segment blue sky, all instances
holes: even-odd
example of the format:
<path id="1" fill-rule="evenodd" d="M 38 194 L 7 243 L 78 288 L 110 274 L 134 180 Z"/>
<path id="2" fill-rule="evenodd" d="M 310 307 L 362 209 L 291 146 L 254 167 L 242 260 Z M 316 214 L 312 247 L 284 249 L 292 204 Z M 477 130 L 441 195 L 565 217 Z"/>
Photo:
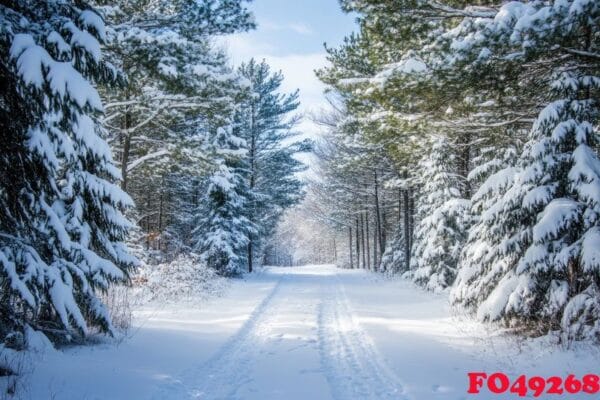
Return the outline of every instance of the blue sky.
<path id="1" fill-rule="evenodd" d="M 228 36 L 224 41 L 234 64 L 238 64 L 251 58 L 264 59 L 276 70 L 282 70 L 285 77 L 283 90 L 287 92 L 300 88 L 301 111 L 308 114 L 326 105 L 322 92 L 324 88 L 314 75 L 314 70 L 326 64 L 323 42 L 333 47 L 339 45 L 344 37 L 355 29 L 354 16 L 343 13 L 337 0 L 254 0 L 250 5 L 259 27 L 251 32 Z M 308 134 L 316 134 L 317 127 L 306 118 L 299 127 Z"/>

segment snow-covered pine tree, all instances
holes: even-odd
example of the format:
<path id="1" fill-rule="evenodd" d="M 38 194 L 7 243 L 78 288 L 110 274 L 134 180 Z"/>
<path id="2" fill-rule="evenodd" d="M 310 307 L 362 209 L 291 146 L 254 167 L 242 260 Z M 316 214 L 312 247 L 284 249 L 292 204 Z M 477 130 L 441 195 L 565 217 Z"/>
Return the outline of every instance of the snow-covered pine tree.
<path id="1" fill-rule="evenodd" d="M 242 64 L 238 70 L 240 77 L 249 83 L 248 93 L 240 101 L 236 115 L 237 124 L 235 130 L 236 134 L 246 141 L 248 151 L 246 156 L 247 168 L 246 178 L 250 189 L 253 193 L 253 201 L 249 208 L 249 218 L 258 230 L 257 235 L 251 236 L 248 246 L 248 259 L 250 273 L 255 259 L 262 259 L 263 247 L 273 233 L 277 223 L 285 210 L 301 200 L 303 186 L 296 174 L 304 169 L 304 165 L 293 157 L 297 153 L 309 150 L 310 142 L 297 140 L 298 132 L 292 130 L 299 119 L 292 114 L 298 107 L 298 91 L 288 94 L 280 93 L 283 76 L 281 72 L 273 73 L 266 61 L 258 62 L 252 59 L 247 63 Z"/>
<path id="2" fill-rule="evenodd" d="M 382 272 L 393 274 L 401 272 L 406 264 L 406 259 L 405 261 L 406 254 L 404 246 L 406 242 L 403 233 L 403 226 L 398 226 L 398 228 L 394 230 L 392 240 L 389 241 L 383 254 L 381 260 L 380 268 Z"/>
<path id="3" fill-rule="evenodd" d="M 103 93 L 110 111 L 105 120 L 114 138 L 113 145 L 121 163 L 123 189 L 127 187 L 129 174 L 142 165 L 163 160 L 169 156 L 180 141 L 172 127 L 181 121 L 182 115 L 203 107 L 209 97 L 190 89 L 198 89 L 198 83 L 208 79 L 220 68 L 224 55 L 212 48 L 211 37 L 252 29 L 254 25 L 253 16 L 245 7 L 246 0 L 209 0 L 201 1 L 179 0 L 167 2 L 159 0 L 96 0 L 110 24 L 109 34 L 110 41 L 106 48 L 109 59 L 124 71 L 128 78 L 126 88 Z"/>
<path id="4" fill-rule="evenodd" d="M 495 19 L 466 21 L 453 34 L 459 33 L 453 42 L 462 52 L 459 58 L 485 53 L 487 59 L 511 60 L 521 66 L 527 61 L 528 69 L 534 67 L 537 73 L 516 75 L 519 84 L 526 89 L 544 87 L 545 91 L 538 94 L 541 108 L 516 167 L 502 170 L 491 176 L 482 187 L 478 196 L 489 197 L 494 192 L 500 197 L 495 201 L 491 200 L 477 227 L 478 234 L 486 238 L 485 249 L 480 245 L 467 252 L 464 268 L 453 296 L 456 303 L 476 309 L 480 319 L 499 320 L 507 324 L 544 331 L 561 328 L 568 339 L 592 337 L 598 340 L 600 331 L 599 272 L 600 268 L 599 245 L 600 164 L 597 155 L 599 108 L 597 97 L 600 85 L 600 67 L 592 60 L 598 55 L 598 44 L 591 39 L 597 35 L 600 24 L 600 5 L 594 1 L 565 1 L 548 3 L 536 2 L 531 3 L 513 2 L 502 7 Z M 477 39 L 465 41 L 464 34 Z"/>
<path id="5" fill-rule="evenodd" d="M 139 238 L 147 250 L 146 254 L 161 258 L 188 247 L 192 225 L 189 212 L 198 206 L 197 183 L 204 179 L 211 165 L 202 147 L 206 134 L 205 127 L 210 124 L 217 126 L 230 118 L 235 97 L 240 90 L 237 78 L 229 66 L 224 50 L 217 49 L 213 42 L 215 36 L 248 30 L 254 26 L 252 14 L 246 9 L 246 0 L 220 0 L 200 1 L 178 0 L 166 2 L 159 0 L 97 0 L 109 24 L 109 42 L 105 49 L 110 59 L 124 70 L 128 78 L 126 87 L 102 92 L 108 112 L 104 120 L 111 135 L 110 140 L 116 159 L 121 162 L 122 186 L 136 201 L 136 209 L 132 213 L 145 234 Z"/>
<path id="6" fill-rule="evenodd" d="M 256 230 L 254 225 L 248 218 L 248 207 L 252 200 L 252 193 L 244 176 L 247 170 L 247 166 L 244 158 L 247 154 L 246 142 L 233 133 L 233 129 L 230 125 L 217 128 L 210 138 L 207 147 L 214 163 L 214 170 L 208 179 L 205 194 L 197 211 L 196 228 L 192 233 L 194 237 L 194 247 L 201 255 L 207 265 L 223 275 L 236 275 L 243 272 L 247 264 L 247 249 L 250 235 L 255 234 Z"/>
<path id="7" fill-rule="evenodd" d="M 470 201 L 463 198 L 462 192 L 464 185 L 464 178 L 457 174 L 455 152 L 447 138 L 440 136 L 434 138 L 430 152 L 421 162 L 419 167 L 420 175 L 419 179 L 420 187 L 419 199 L 417 207 L 417 223 L 415 231 L 411 269 L 413 281 L 431 291 L 439 291 L 451 286 L 455 279 L 458 260 L 470 225 Z"/>
<path id="8" fill-rule="evenodd" d="M 2 91 L 0 105 L 1 140 L 0 211 L 0 270 L 1 338 L 30 326 L 57 340 L 67 340 L 73 335 L 85 335 L 90 325 L 107 333 L 113 330 L 107 310 L 97 296 L 97 291 L 106 289 L 112 282 L 127 282 L 129 270 L 136 262 L 123 243 L 130 225 L 122 214 L 123 208 L 133 205 L 131 199 L 114 184 L 121 177 L 114 165 L 109 147 L 103 139 L 97 116 L 102 110 L 102 103 L 94 84 L 113 82 L 119 77 L 116 70 L 102 60 L 100 44 L 105 38 L 105 29 L 101 17 L 83 1 L 48 0 L 31 2 L 9 1 L 0 5 L 0 39 Z"/>

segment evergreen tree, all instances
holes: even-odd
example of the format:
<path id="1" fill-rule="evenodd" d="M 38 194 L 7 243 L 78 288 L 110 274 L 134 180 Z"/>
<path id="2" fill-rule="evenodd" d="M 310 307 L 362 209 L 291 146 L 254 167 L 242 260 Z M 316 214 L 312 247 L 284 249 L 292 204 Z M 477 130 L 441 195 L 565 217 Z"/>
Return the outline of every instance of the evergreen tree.
<path id="1" fill-rule="evenodd" d="M 560 328 L 570 338 L 593 337 L 598 335 L 598 265 L 595 245 L 598 220 L 598 159 L 595 151 L 599 108 L 594 96 L 598 94 L 598 65 L 590 62 L 589 55 L 596 51 L 591 37 L 597 32 L 600 12 L 597 2 L 532 3 L 513 3 L 505 5 L 494 20 L 466 21 L 451 35 L 453 42 L 464 41 L 464 34 L 472 35 L 474 29 L 483 34 L 476 40 L 464 45 L 458 58 L 475 65 L 481 62 L 481 49 L 485 48 L 486 59 L 508 60 L 504 54 L 515 54 L 511 60 L 518 66 L 525 60 L 537 71 L 535 75 L 515 75 L 520 85 L 529 90 L 547 88 L 537 95 L 541 110 L 529 134 L 529 139 L 516 164 L 493 175 L 482 186 L 478 198 L 486 198 L 495 192 L 499 197 L 487 205 L 473 234 L 485 237 L 486 251 L 476 240 L 467 248 L 464 268 L 453 296 L 455 302 L 474 308 L 481 319 L 500 320 L 508 324 L 533 322 L 533 326 L 541 330 Z M 557 53 L 571 54 L 565 58 Z"/>
<path id="2" fill-rule="evenodd" d="M 252 194 L 243 174 L 247 168 L 244 161 L 247 151 L 246 144 L 244 140 L 234 135 L 232 127 L 219 127 L 209 141 L 209 150 L 213 157 L 214 169 L 208 180 L 205 195 L 197 212 L 197 221 L 195 230 L 191 233 L 195 234 L 195 248 L 209 267 L 216 269 L 222 275 L 234 275 L 242 273 L 247 263 L 247 256 L 246 252 L 250 235 L 257 233 L 254 225 L 248 218 L 248 208 Z"/>
<path id="3" fill-rule="evenodd" d="M 244 175 L 253 196 L 253 200 L 249 208 L 249 218 L 257 229 L 257 234 L 251 236 L 248 245 L 248 259 L 250 273 L 255 259 L 261 259 L 265 244 L 274 233 L 275 228 L 284 211 L 300 201 L 302 197 L 302 185 L 296 174 L 305 168 L 303 164 L 294 158 L 295 154 L 309 150 L 310 142 L 297 140 L 298 133 L 292 130 L 299 119 L 291 114 L 298 106 L 298 92 L 287 94 L 279 94 L 283 78 L 282 72 L 272 73 L 268 65 L 264 60 L 259 63 L 253 59 L 239 67 L 238 74 L 249 83 L 248 93 L 241 98 L 236 116 L 238 123 L 236 127 L 236 134 L 246 141 L 248 151 L 246 157 L 247 169 Z"/>
<path id="4" fill-rule="evenodd" d="M 97 296 L 97 291 L 106 290 L 112 282 L 127 282 L 130 269 L 136 262 L 123 243 L 131 225 L 122 215 L 123 209 L 132 205 L 131 199 L 114 184 L 120 177 L 97 119 L 103 105 L 93 85 L 117 81 L 117 71 L 102 59 L 100 44 L 107 36 L 101 17 L 83 2 L 59 1 L 14 2 L 0 4 L 0 29 L 1 77 L 3 84 L 1 107 L 2 142 L 0 201 L 0 258 L 1 336 L 33 326 L 58 340 L 67 340 L 73 335 L 84 335 L 90 325 L 106 332 L 113 332 L 109 314 Z"/>
<path id="5" fill-rule="evenodd" d="M 457 168 L 453 165 L 456 161 L 452 153 L 452 147 L 445 137 L 436 137 L 434 141 L 430 152 L 422 162 L 419 169 L 420 173 L 419 185 L 420 189 L 417 213 L 418 222 L 416 226 L 411 269 L 414 281 L 430 290 L 438 291 L 450 286 L 453 282 L 456 275 L 458 259 L 469 228 L 470 218 L 468 213 L 470 205 L 469 200 L 463 198 L 464 182 L 455 172 Z"/>
<path id="6" fill-rule="evenodd" d="M 104 121 L 111 134 L 111 142 L 115 156 L 121 163 L 122 185 L 136 201 L 135 217 L 145 233 L 143 238 L 146 249 L 158 257 L 164 256 L 163 249 L 178 249 L 192 244 L 188 241 L 192 227 L 189 211 L 199 205 L 188 202 L 197 198 L 192 192 L 199 187 L 187 183 L 201 181 L 209 171 L 210 163 L 202 149 L 208 126 L 219 126 L 231 118 L 232 106 L 239 91 L 239 83 L 228 64 L 224 51 L 216 49 L 213 40 L 215 36 L 250 30 L 254 25 L 252 16 L 245 7 L 245 0 L 177 1 L 138 0 L 108 1 L 99 0 L 103 12 L 111 27 L 106 50 L 110 59 L 124 70 L 128 78 L 125 89 L 104 91 L 108 113 Z M 180 209 L 187 217 L 179 216 Z"/>

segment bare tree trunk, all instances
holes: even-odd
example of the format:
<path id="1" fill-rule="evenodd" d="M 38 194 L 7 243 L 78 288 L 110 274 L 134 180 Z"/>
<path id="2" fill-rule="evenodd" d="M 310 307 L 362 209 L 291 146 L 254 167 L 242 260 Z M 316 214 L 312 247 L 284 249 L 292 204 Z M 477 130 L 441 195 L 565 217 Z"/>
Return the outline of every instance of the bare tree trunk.
<path id="1" fill-rule="evenodd" d="M 375 231 L 373 234 L 373 270 L 376 271 L 378 270 L 378 236 L 380 236 Z"/>
<path id="2" fill-rule="evenodd" d="M 462 175 L 464 178 L 464 191 L 463 196 L 466 198 L 471 198 L 472 193 L 472 189 L 469 181 L 467 178 L 470 170 L 471 156 L 471 138 L 472 134 L 468 131 L 463 138 L 463 142 L 464 148 L 462 156 Z"/>
<path id="3" fill-rule="evenodd" d="M 379 194 L 379 188 L 377 171 L 375 171 L 375 197 L 376 219 L 376 226 L 380 251 L 381 254 L 383 254 L 385 247 L 385 240 L 384 235 L 382 231 L 380 203 Z"/>
<path id="4" fill-rule="evenodd" d="M 333 256 L 334 264 L 337 264 L 337 250 L 336 239 L 337 238 L 333 237 Z"/>
<path id="5" fill-rule="evenodd" d="M 409 195 L 408 188 L 403 191 L 404 202 L 403 200 L 404 210 L 404 231 L 405 253 L 405 268 L 407 271 L 410 267 L 411 240 L 410 239 L 410 216 Z"/>
<path id="6" fill-rule="evenodd" d="M 145 217 L 146 223 L 145 229 L 146 231 L 146 250 L 149 250 L 151 245 L 150 241 L 151 223 L 151 219 L 150 214 L 146 219 Z M 150 191 L 146 191 L 146 209 L 148 210 L 152 209 L 150 208 L 151 200 Z"/>
<path id="7" fill-rule="evenodd" d="M 365 212 L 365 243 L 366 249 L 367 269 L 371 270 L 371 261 L 370 253 L 369 232 L 369 221 L 368 212 Z"/>
<path id="8" fill-rule="evenodd" d="M 409 205 L 409 210 L 410 220 L 409 229 L 410 227 L 409 236 L 410 245 L 412 248 L 414 235 L 415 221 L 415 204 L 414 193 L 412 192 L 412 188 L 408 187 Z"/>
<path id="9" fill-rule="evenodd" d="M 164 177 L 165 176 L 161 177 L 161 186 L 159 189 L 160 193 L 159 200 L 158 224 L 158 229 L 157 231 L 159 236 L 158 237 L 158 250 L 161 250 L 161 237 L 163 226 L 163 218 L 164 196 Z"/>
<path id="10" fill-rule="evenodd" d="M 125 192 L 127 188 L 128 178 L 128 169 L 127 171 L 129 157 L 130 153 L 131 140 L 131 136 L 128 131 L 130 124 L 130 116 L 129 112 L 126 112 L 125 117 L 125 128 L 126 132 L 123 138 L 123 147 L 121 161 L 121 172 L 122 178 L 121 183 L 121 187 Z"/>
<path id="11" fill-rule="evenodd" d="M 364 214 L 360 213 L 360 222 L 361 236 L 362 256 L 362 261 L 363 269 L 367 268 L 366 256 L 365 251 L 365 237 L 364 224 L 363 215 Z"/>
<path id="12" fill-rule="evenodd" d="M 401 188 L 399 189 L 398 190 L 398 223 L 401 223 L 402 221 L 402 204 L 403 192 Z"/>
<path id="13" fill-rule="evenodd" d="M 353 257 L 352 238 L 352 227 L 350 226 L 348 226 L 349 240 L 349 253 L 350 269 L 352 269 L 354 268 L 353 261 Z"/>
<path id="14" fill-rule="evenodd" d="M 248 244 L 247 248 L 248 256 L 248 272 L 251 273 L 253 272 L 253 248 L 251 240 Z"/>
<path id="15" fill-rule="evenodd" d="M 250 166 L 250 190 L 253 190 L 255 185 L 256 179 L 255 162 L 256 150 L 255 117 L 255 107 L 254 102 L 252 102 L 251 109 L 251 141 L 249 150 Z M 248 272 L 251 273 L 253 272 L 253 235 L 249 234 L 249 240 L 247 248 L 248 266 Z M 254 223 L 254 217 L 253 212 L 250 216 L 250 221 Z M 254 211 L 254 207 L 252 207 L 252 211 Z"/>
<path id="16" fill-rule="evenodd" d="M 361 269 L 360 262 L 360 236 L 359 231 L 360 233 L 359 226 L 359 222 L 358 217 L 355 218 L 356 226 L 356 252 L 357 256 L 356 259 L 357 269 Z"/>

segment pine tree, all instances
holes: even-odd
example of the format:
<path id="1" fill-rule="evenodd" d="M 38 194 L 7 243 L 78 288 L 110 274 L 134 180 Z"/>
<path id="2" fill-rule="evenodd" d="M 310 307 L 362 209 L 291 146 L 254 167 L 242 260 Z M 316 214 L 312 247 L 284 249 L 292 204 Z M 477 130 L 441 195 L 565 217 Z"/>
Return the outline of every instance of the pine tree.
<path id="1" fill-rule="evenodd" d="M 248 208 L 252 195 L 243 174 L 247 168 L 244 161 L 247 151 L 246 144 L 244 140 L 234 135 L 232 126 L 218 128 L 210 139 L 209 148 L 213 156 L 214 169 L 207 182 L 206 193 L 196 214 L 197 218 L 196 229 L 192 232 L 196 238 L 194 247 L 201 255 L 207 265 L 223 275 L 236 275 L 243 272 L 247 263 L 247 256 L 246 252 L 250 235 L 255 234 L 256 230 L 253 223 L 248 219 Z"/>
<path id="2" fill-rule="evenodd" d="M 123 243 L 131 225 L 122 214 L 124 208 L 132 205 L 131 199 L 114 184 L 120 178 L 97 118 L 103 106 L 94 84 L 116 82 L 119 76 L 114 68 L 102 60 L 100 44 L 105 38 L 105 28 L 100 16 L 83 2 L 59 1 L 29 2 L 13 1 L 0 6 L 0 45 L 2 61 L 1 78 L 3 83 L 1 119 L 2 129 L 2 174 L 0 192 L 0 283 L 2 336 L 32 326 L 58 340 L 67 340 L 73 335 L 84 335 L 90 325 L 110 334 L 113 330 L 108 312 L 97 296 L 97 291 L 106 290 L 112 282 L 127 282 L 130 269 L 136 262 Z"/>
<path id="3" fill-rule="evenodd" d="M 275 228 L 284 211 L 299 202 L 302 197 L 302 185 L 296 174 L 305 168 L 303 164 L 294 158 L 295 154 L 309 150 L 310 142 L 297 140 L 298 133 L 292 130 L 299 119 L 291 114 L 299 107 L 298 91 L 288 94 L 279 94 L 283 78 L 281 72 L 273 73 L 265 61 L 258 63 L 253 59 L 238 68 L 239 75 L 249 83 L 248 93 L 241 99 L 236 116 L 237 121 L 236 134 L 246 141 L 248 151 L 246 156 L 247 170 L 244 176 L 253 195 L 253 200 L 249 208 L 249 219 L 257 227 L 257 234 L 251 236 L 248 245 L 248 255 L 249 269 L 251 273 L 254 259 L 261 259 L 265 244 L 274 233 Z"/>
<path id="4" fill-rule="evenodd" d="M 136 201 L 137 205 L 134 216 L 145 232 L 143 243 L 149 253 L 162 258 L 167 247 L 172 250 L 188 247 L 192 227 L 189 210 L 199 205 L 188 203 L 197 197 L 183 190 L 195 191 L 197 187 L 188 183 L 201 181 L 210 168 L 210 162 L 202 149 L 208 125 L 217 126 L 230 119 L 236 96 L 241 89 L 237 77 L 232 72 L 223 50 L 217 49 L 213 42 L 215 36 L 248 30 L 254 26 L 253 17 L 246 8 L 243 0 L 177 1 L 137 0 L 109 1 L 98 0 L 110 27 L 109 42 L 105 48 L 110 59 L 124 70 L 128 78 L 125 88 L 103 91 L 108 111 L 105 121 L 111 135 L 110 139 L 115 156 L 121 163 L 122 185 Z M 188 216 L 179 216 L 179 211 Z"/>
<path id="5" fill-rule="evenodd" d="M 411 269 L 414 281 L 430 290 L 437 291 L 444 289 L 452 284 L 456 275 L 458 259 L 469 228 L 470 221 L 469 210 L 470 204 L 469 200 L 463 198 L 464 182 L 461 177 L 456 174 L 456 169 L 452 146 L 446 138 L 437 136 L 434 140 L 430 154 L 420 163 L 420 188 L 416 225 Z"/>
<path id="6" fill-rule="evenodd" d="M 597 2 L 584 2 L 543 3 L 512 3 L 504 6 L 494 20 L 466 21 L 455 33 L 454 41 L 464 41 L 463 35 L 476 30 L 483 33 L 477 41 L 468 43 L 459 57 L 474 65 L 482 61 L 472 56 L 486 48 L 486 59 L 512 60 L 518 69 L 524 59 L 537 73 L 516 75 L 515 80 L 526 90 L 537 90 L 541 109 L 529 134 L 528 141 L 515 166 L 504 169 L 491 176 L 483 185 L 476 198 L 488 201 L 465 254 L 464 269 L 452 297 L 455 302 L 477 310 L 480 319 L 500 320 L 508 324 L 529 324 L 541 331 L 559 328 L 570 338 L 597 337 L 599 312 L 597 247 L 598 217 L 599 162 L 595 151 L 599 108 L 594 98 L 599 88 L 598 68 L 588 56 L 597 52 L 591 39 L 598 30 L 600 11 Z M 514 58 L 506 58 L 504 54 L 515 54 Z M 474 236 L 486 238 L 478 242 Z"/>

